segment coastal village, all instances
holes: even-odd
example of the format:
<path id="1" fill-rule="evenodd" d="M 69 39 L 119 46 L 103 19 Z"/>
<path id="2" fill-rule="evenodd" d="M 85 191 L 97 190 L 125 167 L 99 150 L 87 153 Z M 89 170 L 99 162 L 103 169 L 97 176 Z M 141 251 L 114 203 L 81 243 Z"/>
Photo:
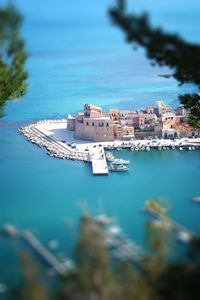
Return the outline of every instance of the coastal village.
<path id="1" fill-rule="evenodd" d="M 171 107 L 164 104 L 164 102 L 159 100 L 160 101 L 156 101 L 156 107 L 148 106 L 144 109 L 140 109 L 137 111 L 110 109 L 108 113 L 103 113 L 101 108 L 85 103 L 83 112 L 79 112 L 76 116 L 68 115 L 67 122 L 67 130 L 74 131 L 74 137 L 79 140 L 87 140 L 97 142 L 101 142 L 119 140 L 123 140 L 125 141 L 133 139 L 138 139 L 150 136 L 169 138 L 176 138 L 182 136 L 200 136 L 200 129 L 194 129 L 190 127 L 186 120 L 187 112 L 182 106 L 178 107 L 174 113 Z"/>
<path id="2" fill-rule="evenodd" d="M 193 129 L 187 122 L 187 116 L 188 112 L 181 106 L 177 108 L 174 113 L 172 107 L 167 105 L 159 99 L 154 106 L 148 106 L 144 109 L 140 109 L 136 111 L 110 109 L 108 113 L 103 113 L 102 108 L 84 103 L 83 110 L 75 115 L 68 115 L 66 119 L 58 120 L 42 120 L 19 129 L 18 132 L 28 138 L 31 142 L 47 149 L 47 154 L 57 158 L 83 161 L 91 163 L 93 175 L 108 175 L 109 171 L 124 172 L 130 169 L 129 165 L 130 161 L 115 157 L 111 151 L 112 150 L 120 151 L 124 149 L 132 151 L 150 151 L 151 149 L 162 150 L 200 150 L 200 129 Z"/>

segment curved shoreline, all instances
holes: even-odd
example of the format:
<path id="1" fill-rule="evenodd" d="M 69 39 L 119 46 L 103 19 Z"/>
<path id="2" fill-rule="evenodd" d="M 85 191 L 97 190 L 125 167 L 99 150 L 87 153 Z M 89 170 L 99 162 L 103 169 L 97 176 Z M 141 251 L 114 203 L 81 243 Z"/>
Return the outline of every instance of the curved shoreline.
<path id="1" fill-rule="evenodd" d="M 67 123 L 66 119 L 59 120 L 43 120 L 32 123 L 27 126 L 18 129 L 18 132 L 26 137 L 31 142 L 41 147 L 45 147 L 48 155 L 58 158 L 76 160 L 88 162 L 98 162 L 98 166 L 100 169 L 103 162 L 105 170 L 105 149 L 129 149 L 133 151 L 148 151 L 151 149 L 166 150 L 170 149 L 174 150 L 177 149 L 182 150 L 186 149 L 191 150 L 200 149 L 200 138 L 191 139 L 183 138 L 175 140 L 165 139 L 143 140 L 126 141 L 126 142 L 117 140 L 113 142 L 92 142 L 74 139 L 73 132 L 66 131 Z M 104 170 L 104 173 L 96 173 L 99 174 L 107 174 L 108 172 Z"/>

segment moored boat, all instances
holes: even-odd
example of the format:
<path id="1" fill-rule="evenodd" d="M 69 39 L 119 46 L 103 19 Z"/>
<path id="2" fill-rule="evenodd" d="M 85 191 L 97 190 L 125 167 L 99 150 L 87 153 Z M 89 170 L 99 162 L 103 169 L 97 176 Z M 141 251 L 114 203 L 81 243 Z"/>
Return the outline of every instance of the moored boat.
<path id="1" fill-rule="evenodd" d="M 112 164 L 119 165 L 128 164 L 131 162 L 128 160 L 126 160 L 114 158 L 115 159 L 111 160 Z"/>
<path id="2" fill-rule="evenodd" d="M 114 166 L 112 165 L 114 164 L 110 164 L 109 170 L 112 171 L 121 172 L 130 170 L 129 169 L 129 167 L 124 165 Z"/>
<path id="3" fill-rule="evenodd" d="M 106 155 L 106 159 L 110 162 L 111 162 L 115 159 L 114 155 L 110 154 L 112 153 L 107 153 Z"/>

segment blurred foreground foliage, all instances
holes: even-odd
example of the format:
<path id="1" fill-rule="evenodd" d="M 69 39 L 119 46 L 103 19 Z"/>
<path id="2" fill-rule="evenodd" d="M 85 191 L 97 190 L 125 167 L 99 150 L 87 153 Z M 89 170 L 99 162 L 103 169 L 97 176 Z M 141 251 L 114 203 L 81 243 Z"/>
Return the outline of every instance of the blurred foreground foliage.
<path id="1" fill-rule="evenodd" d="M 167 66 L 172 69 L 174 78 L 178 81 L 180 85 L 187 83 L 194 83 L 200 90 L 200 45 L 190 43 L 185 41 L 177 35 L 164 32 L 161 28 L 153 28 L 151 25 L 147 14 L 143 14 L 139 16 L 133 13 L 128 13 L 126 7 L 126 0 L 117 0 L 117 5 L 109 10 L 109 14 L 113 22 L 122 29 L 126 36 L 126 41 L 132 44 L 134 49 L 136 49 L 138 45 L 145 49 L 147 57 L 152 61 L 152 66 L 156 63 L 160 66 Z M 200 94 L 187 94 L 185 95 L 180 95 L 179 100 L 189 112 L 188 122 L 193 128 L 200 128 Z"/>
<path id="2" fill-rule="evenodd" d="M 78 240 L 75 253 L 75 262 L 76 268 L 67 275 L 56 290 L 51 290 L 48 282 L 44 285 L 44 279 L 33 261 L 25 255 L 21 257 L 25 280 L 15 293 L 15 299 L 24 300 L 45 300 L 49 299 L 56 300 L 120 300 L 124 299 L 129 300 L 179 300 L 200 299 L 200 293 L 199 287 L 200 281 L 200 269 L 199 240 L 190 246 L 190 254 L 187 259 L 177 262 L 169 262 L 168 259 L 172 242 L 172 235 L 170 229 L 161 223 L 155 222 L 155 218 L 146 222 L 146 239 L 149 249 L 149 253 L 144 255 L 139 265 L 134 265 L 130 262 L 125 260 L 114 260 L 105 245 L 105 233 L 95 222 L 89 215 L 83 215 L 81 221 Z M 151 200 L 151 205 L 158 207 L 158 205 L 163 206 L 159 199 Z"/>
<path id="3" fill-rule="evenodd" d="M 19 30 L 22 22 L 22 17 L 15 7 L 10 4 L 6 6 L 0 6 L 0 117 L 4 116 L 3 115 L 3 109 L 7 100 L 13 100 L 22 96 L 26 89 L 26 85 L 27 73 L 24 69 L 24 66 L 27 56 L 23 40 L 20 36 Z"/>

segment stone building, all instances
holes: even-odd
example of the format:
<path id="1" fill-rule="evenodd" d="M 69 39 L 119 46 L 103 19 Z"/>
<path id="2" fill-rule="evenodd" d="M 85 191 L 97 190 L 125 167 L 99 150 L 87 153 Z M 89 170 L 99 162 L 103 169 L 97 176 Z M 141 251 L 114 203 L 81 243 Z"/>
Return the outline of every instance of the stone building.
<path id="1" fill-rule="evenodd" d="M 174 128 L 170 128 L 166 129 L 162 129 L 162 137 L 167 138 L 176 138 L 180 136 L 180 131 Z"/>
<path id="2" fill-rule="evenodd" d="M 159 101 L 156 101 L 157 110 L 158 112 L 158 116 L 160 116 L 165 113 L 165 114 L 168 113 L 172 113 L 172 109 L 171 106 L 169 106 L 165 105 L 163 101 L 157 100 Z"/>
<path id="3" fill-rule="evenodd" d="M 124 125 L 123 122 L 119 121 L 120 122 L 115 122 L 114 125 L 114 135 L 115 139 L 122 140 L 130 140 L 134 139 L 135 135 L 134 137 L 134 127 L 131 125 Z"/>
<path id="4" fill-rule="evenodd" d="M 113 122 L 112 116 L 109 116 L 109 114 L 103 114 L 101 108 L 90 105 L 86 102 L 84 105 L 84 112 L 80 112 L 75 116 L 68 115 L 67 122 L 67 130 L 71 130 L 74 131 L 74 136 L 76 139 L 92 141 L 98 142 L 109 141 L 114 141 L 114 137 Z"/>
<path id="5" fill-rule="evenodd" d="M 119 114 L 119 110 L 117 109 L 110 109 L 109 112 L 110 115 L 112 116 L 113 120 L 118 120 Z"/>
<path id="6" fill-rule="evenodd" d="M 176 109 L 176 116 L 185 116 L 186 115 L 186 111 L 184 107 L 181 105 L 177 108 Z"/>
<path id="7" fill-rule="evenodd" d="M 200 136 L 200 129 L 196 129 L 192 128 L 189 124 L 185 123 L 180 123 L 178 128 L 179 128 L 181 135 L 185 135 L 189 137 L 198 136 Z"/>

